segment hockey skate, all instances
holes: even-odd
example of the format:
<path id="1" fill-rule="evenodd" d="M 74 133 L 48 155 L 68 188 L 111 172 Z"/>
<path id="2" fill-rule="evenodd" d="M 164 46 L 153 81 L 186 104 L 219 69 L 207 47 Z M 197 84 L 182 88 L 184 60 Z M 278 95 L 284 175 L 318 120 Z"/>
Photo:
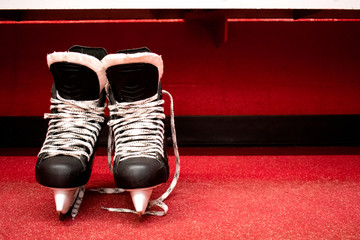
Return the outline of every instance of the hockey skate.
<path id="1" fill-rule="evenodd" d="M 109 167 L 114 176 L 115 183 L 118 189 L 122 189 L 130 193 L 135 209 L 131 211 L 124 209 L 105 208 L 110 211 L 127 212 L 133 212 L 141 216 L 145 214 L 162 215 L 166 213 L 167 207 L 162 201 L 167 197 L 175 186 L 179 175 L 180 166 L 177 149 L 173 109 L 171 118 L 173 138 L 177 160 L 176 172 L 172 183 L 168 190 L 159 198 L 149 202 L 153 189 L 167 181 L 169 177 L 169 168 L 164 139 L 164 122 L 165 116 L 163 106 L 162 93 L 168 93 L 161 90 L 161 79 L 163 72 L 163 62 L 160 56 L 145 48 L 126 50 L 117 53 L 108 55 L 102 60 L 107 76 L 109 84 L 106 88 L 110 112 L 108 150 Z M 164 212 L 160 213 L 146 210 L 155 205 L 163 208 Z M 115 146 L 114 157 L 112 159 L 113 146 Z"/>
<path id="2" fill-rule="evenodd" d="M 107 53 L 103 48 L 91 48 L 74 46 L 67 52 L 55 52 L 47 56 L 47 62 L 54 79 L 52 90 L 50 113 L 45 114 L 45 118 L 49 120 L 49 125 L 45 141 L 38 155 L 35 172 L 37 182 L 42 185 L 53 189 L 56 206 L 56 210 L 59 214 L 61 221 L 68 213 L 74 218 L 78 212 L 85 190 L 85 185 L 88 181 L 90 177 L 97 140 L 104 120 L 105 97 L 104 88 L 107 82 L 106 75 L 101 60 Z"/>

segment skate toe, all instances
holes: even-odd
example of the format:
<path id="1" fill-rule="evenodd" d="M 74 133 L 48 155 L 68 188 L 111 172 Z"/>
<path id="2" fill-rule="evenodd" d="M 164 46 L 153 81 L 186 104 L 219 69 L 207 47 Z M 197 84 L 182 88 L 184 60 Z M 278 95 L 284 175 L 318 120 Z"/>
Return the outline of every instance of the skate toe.
<path id="1" fill-rule="evenodd" d="M 41 184 L 48 187 L 61 188 L 69 188 L 81 186 L 87 183 L 90 174 L 90 170 L 86 170 L 86 166 L 77 158 L 70 156 L 53 156 L 55 157 L 50 157 L 41 161 L 41 163 L 37 165 L 35 173 L 37 181 Z"/>
<path id="2" fill-rule="evenodd" d="M 131 158 L 118 162 L 114 169 L 114 177 L 116 186 L 121 188 L 128 189 L 145 188 L 152 187 L 158 185 L 167 181 L 168 177 L 168 168 L 167 164 L 161 161 L 155 159 L 140 157 L 136 158 Z"/>

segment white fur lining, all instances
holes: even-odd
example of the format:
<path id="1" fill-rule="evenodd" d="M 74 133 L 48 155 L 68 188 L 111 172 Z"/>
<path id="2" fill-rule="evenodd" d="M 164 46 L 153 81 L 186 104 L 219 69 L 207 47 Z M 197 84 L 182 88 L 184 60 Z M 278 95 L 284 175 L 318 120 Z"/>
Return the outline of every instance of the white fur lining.
<path id="1" fill-rule="evenodd" d="M 66 62 L 80 64 L 87 67 L 91 69 L 97 74 L 99 81 L 100 92 L 103 90 L 107 82 L 108 81 L 106 76 L 105 69 L 101 61 L 97 59 L 97 58 L 90 55 L 74 52 L 55 52 L 47 55 L 47 63 L 50 68 L 50 65 L 56 62 Z"/>
<path id="2" fill-rule="evenodd" d="M 153 65 L 157 67 L 159 75 L 159 80 L 160 80 L 163 74 L 163 62 L 161 56 L 154 53 L 146 52 L 140 52 L 142 53 L 126 54 L 124 53 L 110 54 L 106 56 L 102 59 L 102 62 L 106 70 L 109 67 L 116 65 L 122 64 L 137 63 L 148 63 Z"/>

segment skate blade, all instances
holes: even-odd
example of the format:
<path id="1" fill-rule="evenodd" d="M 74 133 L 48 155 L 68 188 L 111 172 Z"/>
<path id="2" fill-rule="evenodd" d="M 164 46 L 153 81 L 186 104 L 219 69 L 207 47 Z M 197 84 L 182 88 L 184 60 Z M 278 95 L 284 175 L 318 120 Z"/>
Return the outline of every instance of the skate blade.
<path id="1" fill-rule="evenodd" d="M 149 201 L 154 188 L 158 186 L 154 186 L 155 187 L 146 188 L 134 189 L 130 189 L 126 190 L 129 191 L 131 196 L 134 207 L 136 212 L 139 216 L 140 217 L 145 214 L 146 210 L 148 206 Z"/>
<path id="2" fill-rule="evenodd" d="M 60 217 L 66 214 L 70 209 L 73 205 L 76 199 L 78 192 L 80 188 L 54 188 L 54 196 L 56 208 L 56 210 L 59 214 Z"/>

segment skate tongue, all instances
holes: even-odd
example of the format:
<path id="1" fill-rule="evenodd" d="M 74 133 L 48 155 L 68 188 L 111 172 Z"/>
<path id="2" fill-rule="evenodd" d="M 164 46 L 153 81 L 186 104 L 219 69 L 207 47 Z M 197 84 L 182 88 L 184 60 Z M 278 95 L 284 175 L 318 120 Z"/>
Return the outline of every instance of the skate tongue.
<path id="1" fill-rule="evenodd" d="M 68 52 L 61 52 L 48 55 L 48 63 L 50 67 L 50 70 L 53 76 L 56 90 L 62 98 L 79 101 L 91 100 L 95 100 L 99 98 L 100 92 L 103 88 L 105 84 L 103 78 L 107 78 L 103 72 L 103 67 L 100 60 L 108 54 L 104 48 L 95 48 L 79 46 L 72 46 Z M 54 96 L 54 90 L 53 92 L 53 98 Z"/>
<path id="2" fill-rule="evenodd" d="M 114 55 L 115 57 L 107 61 L 121 62 L 121 64 L 110 65 L 106 71 L 109 83 L 111 87 L 112 94 L 109 96 L 112 103 L 116 100 L 118 102 L 133 102 L 143 100 L 151 97 L 162 91 L 159 87 L 159 72 L 156 64 L 151 61 L 142 61 L 149 53 L 152 54 L 151 50 L 146 47 L 139 47 L 141 48 L 128 49 L 117 51 Z M 129 56 L 130 60 L 123 60 L 128 58 L 123 55 Z"/>
<path id="3" fill-rule="evenodd" d="M 110 67 L 106 70 L 108 78 L 114 97 L 117 102 L 132 102 L 146 99 L 151 97 L 158 93 L 158 69 L 154 65 L 147 63 L 132 63 L 128 64 L 115 65 Z"/>
<path id="4" fill-rule="evenodd" d="M 95 47 L 88 47 L 84 46 L 74 45 L 69 50 L 69 52 L 76 52 L 85 54 L 96 57 L 96 58 L 100 60 L 106 56 L 107 55 L 107 51 L 103 48 L 99 47 L 93 48 Z"/>
<path id="5" fill-rule="evenodd" d="M 95 100 L 99 98 L 99 81 L 97 76 L 95 72 L 88 68 L 82 65 L 66 62 L 58 62 L 54 63 L 50 66 L 50 70 L 52 74 L 54 79 L 55 87 L 61 97 L 65 99 L 80 101 L 91 100 Z"/>
<path id="6" fill-rule="evenodd" d="M 120 50 L 115 53 L 119 53 L 132 54 L 137 53 L 150 52 L 152 51 L 148 48 L 146 47 L 142 47 L 140 48 L 130 49 Z"/>

